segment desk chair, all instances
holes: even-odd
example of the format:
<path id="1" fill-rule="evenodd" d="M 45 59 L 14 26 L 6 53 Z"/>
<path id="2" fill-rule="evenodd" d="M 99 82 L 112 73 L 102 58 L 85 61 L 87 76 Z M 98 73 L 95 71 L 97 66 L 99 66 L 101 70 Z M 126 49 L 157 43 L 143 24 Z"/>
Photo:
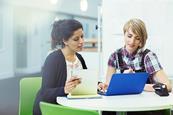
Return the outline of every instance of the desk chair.
<path id="1" fill-rule="evenodd" d="M 19 115 L 32 115 L 33 110 L 33 106 L 37 92 L 40 89 L 41 85 L 41 81 L 42 81 L 41 77 L 31 77 L 29 78 L 24 78 L 20 80 L 20 88 L 19 103 Z"/>
<path id="2" fill-rule="evenodd" d="M 40 102 L 40 106 L 42 114 L 43 115 L 99 115 L 99 113 L 95 111 L 91 110 L 86 110 L 74 108 L 69 107 L 65 106 L 62 106 L 57 104 L 53 104 L 45 102 Z"/>

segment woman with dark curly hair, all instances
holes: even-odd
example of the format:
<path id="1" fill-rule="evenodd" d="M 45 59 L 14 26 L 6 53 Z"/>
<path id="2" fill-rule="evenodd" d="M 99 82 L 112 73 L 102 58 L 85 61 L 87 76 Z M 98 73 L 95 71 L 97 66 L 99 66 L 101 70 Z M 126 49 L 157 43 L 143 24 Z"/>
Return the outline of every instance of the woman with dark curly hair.
<path id="1" fill-rule="evenodd" d="M 82 24 L 76 20 L 72 19 L 66 19 L 68 20 L 63 20 L 55 21 L 53 25 L 53 28 L 51 34 L 52 42 L 51 43 L 52 48 L 57 50 L 55 50 L 48 55 L 45 61 L 42 71 L 42 83 L 41 88 L 38 92 L 37 96 L 35 100 L 35 104 L 33 110 L 33 114 L 36 115 L 41 115 L 41 111 L 39 105 L 40 101 L 44 101 L 50 103 L 56 103 L 56 97 L 59 96 L 65 96 L 69 93 L 80 83 L 80 79 L 76 77 L 71 75 L 72 70 L 75 69 L 87 69 L 85 62 L 83 58 L 78 52 L 82 50 L 84 41 L 84 36 Z M 61 47 L 60 49 L 56 49 L 56 47 L 57 45 Z"/>

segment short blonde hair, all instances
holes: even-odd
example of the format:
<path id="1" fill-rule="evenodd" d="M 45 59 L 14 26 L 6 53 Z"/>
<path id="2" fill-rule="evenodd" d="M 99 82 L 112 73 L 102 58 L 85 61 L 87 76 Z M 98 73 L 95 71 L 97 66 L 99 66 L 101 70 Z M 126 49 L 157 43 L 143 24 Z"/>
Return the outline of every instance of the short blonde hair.
<path id="1" fill-rule="evenodd" d="M 145 46 L 147 38 L 148 37 L 146 28 L 145 24 L 142 20 L 138 19 L 134 18 L 136 19 L 130 19 L 124 26 L 123 30 L 124 34 L 130 29 L 131 29 L 131 31 L 135 34 L 140 37 L 141 43 L 141 47 L 139 48 L 143 48 Z"/>

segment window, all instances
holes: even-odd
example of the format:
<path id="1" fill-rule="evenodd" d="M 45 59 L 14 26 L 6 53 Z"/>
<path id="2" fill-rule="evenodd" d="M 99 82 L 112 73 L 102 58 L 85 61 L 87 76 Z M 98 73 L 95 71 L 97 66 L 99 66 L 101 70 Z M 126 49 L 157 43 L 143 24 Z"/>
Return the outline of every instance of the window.
<path id="1" fill-rule="evenodd" d="M 84 47 L 83 51 L 92 52 L 93 52 L 97 51 L 98 45 L 97 46 L 98 39 L 96 27 L 97 23 L 97 18 L 93 18 L 83 17 L 77 16 L 73 18 L 76 19 L 82 23 L 84 32 L 84 36 L 85 40 Z"/>
<path id="2" fill-rule="evenodd" d="M 2 10 L 0 8 L 0 51 L 2 49 L 3 43 L 3 21 Z"/>

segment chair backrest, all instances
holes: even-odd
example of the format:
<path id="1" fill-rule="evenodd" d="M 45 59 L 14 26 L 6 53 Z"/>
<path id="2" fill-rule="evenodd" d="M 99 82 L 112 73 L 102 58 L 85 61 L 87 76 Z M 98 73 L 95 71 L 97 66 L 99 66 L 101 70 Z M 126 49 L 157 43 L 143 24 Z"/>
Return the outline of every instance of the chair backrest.
<path id="1" fill-rule="evenodd" d="M 56 104 L 53 104 L 45 102 L 40 102 L 40 106 L 42 114 L 43 115 L 98 115 L 100 114 L 96 111 L 90 110 L 86 110 L 74 108 L 69 107 Z"/>
<path id="2" fill-rule="evenodd" d="M 42 78 L 40 77 L 31 77 L 27 78 L 24 78 L 20 80 L 20 88 L 19 103 L 19 115 L 32 115 L 34 102 L 35 100 L 36 95 L 41 86 L 41 84 Z"/>

